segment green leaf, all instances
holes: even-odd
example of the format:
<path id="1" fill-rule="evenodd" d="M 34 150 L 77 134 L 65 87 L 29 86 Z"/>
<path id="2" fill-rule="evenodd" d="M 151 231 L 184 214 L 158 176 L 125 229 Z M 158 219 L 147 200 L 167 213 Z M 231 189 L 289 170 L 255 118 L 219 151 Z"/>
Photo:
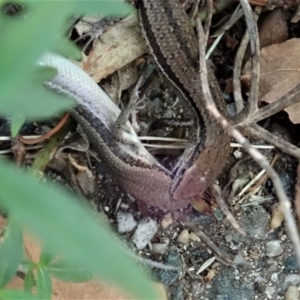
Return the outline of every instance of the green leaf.
<path id="1" fill-rule="evenodd" d="M 53 259 L 55 258 L 55 254 L 53 252 L 49 252 L 49 250 L 47 248 L 43 247 L 42 250 L 40 258 L 38 265 L 39 263 L 39 265 L 48 266 Z"/>
<path id="2" fill-rule="evenodd" d="M 74 101 L 64 96 L 47 89 L 43 86 L 46 80 L 53 77 L 56 72 L 53 68 L 35 68 L 24 82 L 19 87 L 17 92 L 15 92 L 16 99 L 15 100 L 0 102 L 1 111 L 1 115 L 13 116 L 13 120 L 20 120 L 17 125 L 20 125 L 21 121 L 25 119 L 35 119 L 35 120 L 47 117 L 52 116 L 63 111 L 69 110 L 75 103 Z"/>
<path id="3" fill-rule="evenodd" d="M 32 291 L 33 285 L 34 287 L 35 281 L 33 271 L 34 270 L 29 270 L 26 274 L 24 282 L 24 290 L 29 293 L 33 292 Z"/>
<path id="4" fill-rule="evenodd" d="M 23 114 L 18 115 L 14 114 L 11 120 L 11 134 L 14 138 L 16 136 L 24 123 L 25 123 L 26 119 Z"/>
<path id="5" fill-rule="evenodd" d="M 0 189 L 0 206 L 14 216 L 14 219 L 19 221 L 21 226 L 26 228 L 42 242 L 43 246 L 52 251 L 56 251 L 60 257 L 66 257 L 77 266 L 86 269 L 96 276 L 117 284 L 134 294 L 138 299 L 156 299 L 158 295 L 154 292 L 153 285 L 133 262 L 116 241 L 112 231 L 108 230 L 87 204 L 66 193 L 66 191 L 59 190 L 48 182 L 47 185 L 41 183 L 37 183 L 34 178 L 0 161 L 0 179 L 1 185 L 6 188 Z"/>
<path id="6" fill-rule="evenodd" d="M 1 44 L 0 51 L 1 62 L 0 75 L 1 84 L 3 87 L 1 95 L 1 103 L 8 101 L 15 103 L 28 103 L 30 100 L 26 94 L 31 92 L 28 89 L 28 75 L 31 74 L 33 66 L 44 51 L 53 47 L 56 43 L 61 41 L 64 32 L 63 27 L 65 22 L 64 18 L 69 13 L 68 10 L 72 6 L 72 1 L 29 1 L 25 4 L 28 8 L 28 14 L 27 18 L 8 18 L 0 13 L 0 29 L 1 27 L 0 44 Z M 52 21 L 55 14 L 55 22 Z M 43 27 L 37 24 L 45 24 Z M 51 26 L 45 25 L 50 23 Z"/>
<path id="7" fill-rule="evenodd" d="M 7 289 L 5 290 L 0 290 L 0 299 L 3 300 L 21 300 L 25 299 L 32 300 L 37 299 L 35 295 L 27 293 L 27 292 L 19 290 L 11 290 Z M 39 300 L 41 300 L 40 298 Z"/>
<path id="8" fill-rule="evenodd" d="M 73 264 L 64 260 L 58 260 L 53 262 L 47 267 L 47 269 L 51 276 L 55 277 L 63 281 L 68 282 L 70 281 L 80 283 L 78 282 L 83 282 L 87 281 L 91 279 L 91 274 L 85 269 L 84 269 L 77 267 Z"/>
<path id="9" fill-rule="evenodd" d="M 40 299 L 51 299 L 52 289 L 52 284 L 51 279 L 49 273 L 45 268 L 41 267 L 42 268 L 38 268 L 37 273 L 37 278 L 36 282 L 37 290 L 37 298 Z"/>
<path id="10" fill-rule="evenodd" d="M 23 254 L 23 247 L 22 234 L 20 229 L 19 224 L 15 223 L 14 221 L 10 220 L 4 236 L 4 238 L 0 246 L 0 288 L 3 288 L 14 276 L 20 263 L 21 263 Z"/>
<path id="11" fill-rule="evenodd" d="M 1 46 L 0 48 L 1 66 L 0 70 L 1 92 L 0 106 L 2 115 L 9 116 L 14 116 L 16 120 L 20 114 L 25 118 L 43 118 L 66 108 L 65 102 L 60 102 L 44 91 L 40 85 L 33 85 L 32 78 L 32 70 L 36 62 L 43 52 L 58 48 L 62 50 L 65 54 L 70 53 L 74 54 L 74 50 L 71 50 L 70 43 L 65 40 L 65 29 L 66 19 L 72 14 L 88 12 L 96 13 L 97 12 L 118 14 L 128 12 L 128 6 L 120 1 L 23 1 L 26 6 L 27 18 L 9 18 L 0 13 L 0 26 L 1 30 L 0 41 Z M 53 16 L 55 16 L 55 22 L 53 22 Z M 28 104 L 30 100 L 31 105 Z"/>

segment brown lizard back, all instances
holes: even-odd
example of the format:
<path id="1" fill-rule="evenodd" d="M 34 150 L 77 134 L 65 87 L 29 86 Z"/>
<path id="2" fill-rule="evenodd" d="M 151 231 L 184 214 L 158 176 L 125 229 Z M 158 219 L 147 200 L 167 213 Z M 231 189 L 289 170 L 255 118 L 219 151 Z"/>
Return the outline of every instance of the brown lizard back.
<path id="1" fill-rule="evenodd" d="M 176 200 L 185 199 L 202 194 L 215 180 L 222 170 L 230 151 L 230 138 L 219 123 L 209 113 L 204 102 L 199 73 L 199 60 L 197 40 L 189 19 L 178 0 L 140 0 L 138 6 L 139 16 L 144 35 L 151 52 L 161 70 L 165 75 L 181 93 L 192 105 L 198 116 L 199 123 L 204 125 L 201 129 L 201 139 L 194 128 L 194 135 L 198 140 L 194 142 L 193 154 L 185 161 L 180 166 L 176 171 L 172 186 L 172 195 Z M 223 115 L 226 115 L 226 108 L 219 85 L 211 68 L 208 66 L 208 78 L 212 95 L 218 108 Z M 188 149 L 189 153 L 192 149 Z"/>

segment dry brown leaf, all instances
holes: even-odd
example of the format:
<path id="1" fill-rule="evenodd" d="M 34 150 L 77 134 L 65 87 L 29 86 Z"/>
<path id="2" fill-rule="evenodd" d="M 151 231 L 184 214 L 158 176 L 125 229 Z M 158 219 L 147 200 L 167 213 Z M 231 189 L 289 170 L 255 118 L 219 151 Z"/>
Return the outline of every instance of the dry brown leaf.
<path id="1" fill-rule="evenodd" d="M 260 26 L 259 31 L 259 33 L 260 47 L 263 48 L 273 44 L 280 43 L 282 43 L 287 40 L 288 36 L 288 26 L 281 9 L 275 9 L 266 17 Z"/>
<path id="2" fill-rule="evenodd" d="M 83 60 L 79 65 L 97 82 L 125 66 L 147 52 L 147 48 L 142 35 L 135 15 L 130 15 L 113 26 L 109 27 L 103 34 L 100 39 L 95 42 L 95 46 L 88 56 L 83 55 Z M 76 29 L 81 33 L 82 29 Z"/>
<path id="3" fill-rule="evenodd" d="M 260 60 L 261 64 L 260 71 L 260 77 L 259 100 L 271 103 L 282 97 L 297 85 L 300 81 L 300 39 L 291 39 L 281 44 L 276 44 L 266 47 L 261 50 L 261 55 Z M 290 120 L 295 124 L 300 123 L 300 102 L 285 109 L 289 115 Z M 246 63 L 244 70 L 245 77 L 250 77 L 250 62 Z"/>
<path id="4" fill-rule="evenodd" d="M 216 271 L 214 269 L 210 269 L 205 277 L 205 283 L 210 283 L 213 278 L 216 274 Z"/>

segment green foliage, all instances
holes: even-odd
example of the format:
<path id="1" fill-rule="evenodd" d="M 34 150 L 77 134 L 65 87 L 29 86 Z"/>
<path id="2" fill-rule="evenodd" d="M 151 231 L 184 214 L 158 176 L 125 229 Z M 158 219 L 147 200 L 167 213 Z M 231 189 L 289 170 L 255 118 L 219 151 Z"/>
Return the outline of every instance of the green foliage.
<path id="1" fill-rule="evenodd" d="M 48 271 L 44 268 L 38 268 L 37 281 L 36 287 L 37 289 L 37 298 L 40 299 L 51 299 L 52 287 L 52 285 L 50 275 Z"/>
<path id="2" fill-rule="evenodd" d="M 32 289 L 35 283 L 34 275 L 33 273 L 33 269 L 29 269 L 31 270 L 28 270 L 25 277 L 24 286 L 24 290 L 29 293 L 32 293 Z"/>
<path id="3" fill-rule="evenodd" d="M 149 280 L 132 261 L 116 241 L 112 233 L 95 215 L 90 207 L 72 195 L 48 182 L 41 184 L 31 175 L 17 169 L 13 165 L 0 161 L 0 209 L 8 213 L 11 220 L 0 248 L 0 299 L 36 299 L 31 293 L 34 285 L 37 289 L 37 298 L 51 299 L 51 276 L 66 280 L 80 281 L 88 279 L 91 275 L 116 283 L 140 299 L 155 299 L 156 295 Z M 65 39 L 66 25 L 69 17 L 75 14 L 80 15 L 84 13 L 125 13 L 129 11 L 127 6 L 118 1 L 24 1 L 26 18 L 9 18 L 0 13 L 0 49 L 1 65 L 0 72 L 1 88 L 0 111 L 3 116 L 11 117 L 13 121 L 13 134 L 15 134 L 25 119 L 49 117 L 71 106 L 70 102 L 62 97 L 48 91 L 41 85 L 49 77 L 49 72 L 38 73 L 34 66 L 43 52 L 56 50 L 67 56 L 78 56 L 78 51 Z M 28 262 L 23 264 L 27 269 L 24 291 L 2 289 L 15 273 L 22 257 L 22 240 L 20 228 L 26 229 L 42 243 L 44 251 L 38 263 Z M 56 255 L 61 259 L 53 259 Z"/>
<path id="4" fill-rule="evenodd" d="M 14 221 L 9 222 L 2 242 L 0 246 L 0 288 L 3 288 L 12 278 L 15 274 L 19 265 L 21 262 L 23 254 L 23 247 L 22 234 L 19 225 Z"/>
<path id="5" fill-rule="evenodd" d="M 47 269 L 51 275 L 52 276 L 63 281 L 68 282 L 72 281 L 73 282 L 82 282 L 87 281 L 91 278 L 91 274 L 86 271 L 86 269 L 83 269 L 75 266 L 69 262 L 62 260 L 57 260 L 47 266 Z"/>

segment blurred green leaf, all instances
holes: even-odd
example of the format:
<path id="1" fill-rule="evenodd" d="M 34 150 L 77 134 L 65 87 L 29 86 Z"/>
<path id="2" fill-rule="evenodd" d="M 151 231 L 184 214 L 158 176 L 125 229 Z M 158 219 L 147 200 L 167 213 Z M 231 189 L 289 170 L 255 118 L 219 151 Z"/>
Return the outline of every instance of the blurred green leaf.
<path id="1" fill-rule="evenodd" d="M 20 229 L 19 224 L 15 223 L 14 221 L 10 220 L 7 228 L 2 242 L 0 246 L 0 288 L 3 288 L 14 276 L 18 268 L 18 267 L 22 260 L 23 252 L 23 245 L 22 234 Z"/>
<path id="2" fill-rule="evenodd" d="M 18 123 L 15 126 L 19 125 L 24 118 L 29 119 L 35 119 L 35 120 L 47 117 L 52 116 L 63 111 L 69 110 L 75 104 L 74 101 L 64 96 L 50 90 L 44 87 L 44 82 L 50 78 L 52 78 L 56 72 L 50 68 L 34 68 L 31 74 L 24 82 L 22 86 L 19 86 L 18 93 L 19 93 L 18 98 L 22 101 L 6 101 L 2 103 L 0 101 L 1 115 L 13 115 L 13 119 Z"/>
<path id="3" fill-rule="evenodd" d="M 43 247 L 42 250 L 40 257 L 39 263 L 38 264 L 42 265 L 47 267 L 50 263 L 54 259 L 56 255 L 52 252 L 53 253 L 49 252 L 49 250 L 47 248 Z"/>
<path id="4" fill-rule="evenodd" d="M 37 274 L 36 284 L 37 290 L 37 298 L 40 299 L 51 299 L 52 289 L 52 284 L 50 276 L 48 271 L 43 267 L 39 268 L 38 267 Z"/>
<path id="5" fill-rule="evenodd" d="M 135 294 L 138 299 L 155 299 L 157 296 L 153 289 L 153 285 L 133 262 L 116 241 L 112 232 L 105 227 L 96 216 L 88 205 L 76 199 L 76 197 L 54 187 L 47 181 L 47 185 L 35 182 L 34 178 L 1 162 L 0 165 L 0 183 L 6 188 L 0 189 L 0 206 L 13 215 L 15 219 L 19 221 L 22 228 L 25 227 L 41 241 L 44 247 L 52 251 L 56 251 L 60 257 L 67 257 L 69 261 L 80 267 L 85 268 L 96 276 L 118 284 L 126 290 Z"/>
<path id="6" fill-rule="evenodd" d="M 50 275 L 59 279 L 63 281 L 68 282 L 70 281 L 80 283 L 78 282 L 83 282 L 87 281 L 91 279 L 91 274 L 85 269 L 80 268 L 75 266 L 71 263 L 64 260 L 58 260 L 51 263 L 51 264 L 47 266 L 47 270 L 49 271 Z"/>
<path id="7" fill-rule="evenodd" d="M 25 123 L 26 119 L 24 116 L 25 115 L 17 115 L 15 114 L 11 119 L 11 133 L 12 137 L 15 137 L 19 132 L 19 131 L 24 123 Z"/>
<path id="8" fill-rule="evenodd" d="M 7 290 L 0 290 L 0 299 L 3 300 L 21 300 L 25 299 L 32 300 L 36 299 L 41 300 L 41 299 L 36 298 L 36 296 L 32 294 L 30 294 L 24 291 L 18 290 L 11 290 L 5 289 Z"/>
<path id="9" fill-rule="evenodd" d="M 61 42 L 64 33 L 63 24 L 65 23 L 64 19 L 67 14 L 72 2 L 66 1 L 29 1 L 25 4 L 28 6 L 28 14 L 27 18 L 9 18 L 0 13 L 0 26 L 1 30 L 0 43 L 1 43 L 0 52 L 1 62 L 0 77 L 3 88 L 2 92 L 1 103 L 11 101 L 17 103 L 24 102 L 28 104 L 29 100 L 25 98 L 19 99 L 20 95 L 20 88 L 24 93 L 24 86 L 27 87 L 24 83 L 28 82 L 28 76 L 32 71 L 34 65 L 42 53 L 48 49 L 53 47 L 57 42 Z M 55 14 L 55 22 L 52 21 Z"/>
<path id="10" fill-rule="evenodd" d="M 33 292 L 32 291 L 33 285 L 34 287 L 35 281 L 33 271 L 34 270 L 29 270 L 26 274 L 24 282 L 24 290 L 29 293 Z"/>
<path id="11" fill-rule="evenodd" d="M 21 114 L 25 118 L 42 118 L 63 110 L 69 107 L 66 102 L 58 100 L 45 91 L 39 84 L 32 82 L 33 67 L 41 54 L 52 49 L 59 49 L 65 54 L 70 54 L 74 55 L 74 46 L 71 47 L 69 42 L 65 39 L 66 26 L 66 19 L 72 15 L 77 14 L 81 15 L 86 12 L 107 14 L 112 13 L 118 14 L 125 13 L 130 11 L 129 6 L 119 1 L 22 1 L 26 7 L 26 18 L 21 17 L 17 18 L 10 18 L 6 16 L 0 10 L 0 26 L 1 30 L 0 41 L 1 46 L 0 48 L 1 66 L 0 70 L 1 92 L 0 106 L 2 115 L 12 116 L 17 120 Z M 55 22 L 53 22 L 53 16 L 55 16 Z M 31 105 L 28 104 L 30 100 Z"/>
<path id="12" fill-rule="evenodd" d="M 80 14 L 85 13 L 99 14 L 106 15 L 125 15 L 131 13 L 133 10 L 131 6 L 123 1 L 124 0 L 98 0 L 94 1 L 92 0 L 88 0 L 86 1 L 76 1 L 76 7 L 74 7 L 74 13 L 76 12 Z"/>

